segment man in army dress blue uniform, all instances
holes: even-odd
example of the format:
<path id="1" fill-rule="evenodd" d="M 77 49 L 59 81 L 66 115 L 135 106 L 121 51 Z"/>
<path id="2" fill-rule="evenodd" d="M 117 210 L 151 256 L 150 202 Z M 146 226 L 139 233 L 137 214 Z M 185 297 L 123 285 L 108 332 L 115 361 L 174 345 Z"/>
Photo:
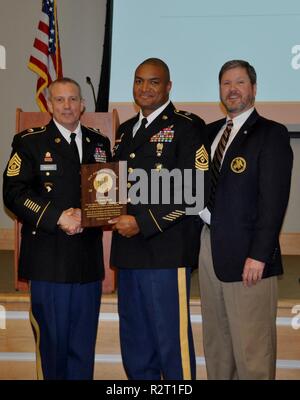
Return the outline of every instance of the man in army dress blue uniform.
<path id="1" fill-rule="evenodd" d="M 118 287 L 121 347 L 123 363 L 129 379 L 195 379 L 195 356 L 190 322 L 189 303 L 190 276 L 192 267 L 197 265 L 199 229 L 194 216 L 186 216 L 186 203 L 176 204 L 170 195 L 171 201 L 165 205 L 160 199 L 159 204 L 151 204 L 150 200 L 145 204 L 128 203 L 128 214 L 112 220 L 114 232 L 112 244 L 111 264 L 118 268 Z M 153 58 L 146 60 L 136 68 L 133 91 L 135 102 L 140 108 L 139 114 L 121 125 L 119 129 L 119 137 L 114 156 L 115 160 L 127 161 L 129 176 L 138 169 L 144 170 L 150 178 L 150 171 L 177 170 L 183 172 L 188 169 L 195 173 L 197 168 L 203 171 L 208 170 L 208 156 L 205 143 L 205 123 L 195 115 L 176 110 L 169 98 L 171 84 L 168 66 L 160 59 Z"/>
<path id="2" fill-rule="evenodd" d="M 101 281 L 104 275 L 102 241 L 102 231 L 98 229 L 81 229 L 80 178 L 80 164 L 110 161 L 111 156 L 109 139 L 94 130 L 82 126 L 79 121 L 84 105 L 79 85 L 70 78 L 62 78 L 50 84 L 48 106 L 53 118 L 47 126 L 28 130 L 15 135 L 12 146 L 12 154 L 4 174 L 3 196 L 5 205 L 23 222 L 19 266 L 19 277 L 30 280 L 31 300 L 31 320 L 36 340 L 38 378 L 53 379 L 93 379 L 94 358 L 101 294 Z"/>

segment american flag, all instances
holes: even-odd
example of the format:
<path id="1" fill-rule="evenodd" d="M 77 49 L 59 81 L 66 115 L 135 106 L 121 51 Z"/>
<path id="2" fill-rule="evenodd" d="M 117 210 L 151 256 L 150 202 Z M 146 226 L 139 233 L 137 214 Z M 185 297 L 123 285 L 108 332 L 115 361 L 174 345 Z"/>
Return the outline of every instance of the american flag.
<path id="1" fill-rule="evenodd" d="M 47 104 L 46 100 L 47 96 L 47 89 L 53 80 L 63 77 L 62 69 L 62 65 L 60 49 L 59 38 L 57 15 L 56 0 L 42 0 L 42 10 L 35 40 L 33 46 L 33 50 L 29 60 L 28 67 L 39 76 L 37 83 L 36 96 L 36 101 L 41 111 L 47 111 Z"/>

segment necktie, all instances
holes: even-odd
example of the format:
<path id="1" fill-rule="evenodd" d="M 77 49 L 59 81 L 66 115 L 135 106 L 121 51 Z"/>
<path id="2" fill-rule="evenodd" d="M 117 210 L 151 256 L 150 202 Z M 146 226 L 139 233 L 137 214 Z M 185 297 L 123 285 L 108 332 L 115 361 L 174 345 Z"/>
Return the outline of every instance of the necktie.
<path id="1" fill-rule="evenodd" d="M 134 136 L 135 139 L 139 136 L 145 131 L 147 122 L 147 118 L 143 118 L 141 122 L 141 124 L 139 128 L 136 132 Z"/>
<path id="2" fill-rule="evenodd" d="M 80 164 L 80 158 L 78 148 L 75 140 L 76 136 L 76 132 L 75 134 L 74 132 L 70 134 L 71 141 L 70 143 L 70 147 L 74 156 L 74 157 Z"/>
<path id="3" fill-rule="evenodd" d="M 211 180 L 210 195 L 207 207 L 211 212 L 214 207 L 216 189 L 220 173 L 221 165 L 223 157 L 224 152 L 233 126 L 233 120 L 228 120 L 224 131 L 219 141 L 216 149 L 214 155 L 211 166 Z"/>

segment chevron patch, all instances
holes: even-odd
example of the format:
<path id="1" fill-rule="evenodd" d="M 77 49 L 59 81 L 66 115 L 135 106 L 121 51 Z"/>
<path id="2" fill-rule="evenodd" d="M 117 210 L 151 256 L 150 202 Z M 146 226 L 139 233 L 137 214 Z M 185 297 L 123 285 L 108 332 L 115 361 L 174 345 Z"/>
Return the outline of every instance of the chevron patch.
<path id="1" fill-rule="evenodd" d="M 19 175 L 21 167 L 21 158 L 17 155 L 19 154 L 15 153 L 10 160 L 8 165 L 7 174 L 8 177 L 17 176 Z"/>
<path id="2" fill-rule="evenodd" d="M 203 144 L 197 151 L 196 153 L 195 162 L 195 168 L 201 170 L 206 171 L 208 170 L 209 162 L 209 157 L 207 151 L 204 146 Z"/>

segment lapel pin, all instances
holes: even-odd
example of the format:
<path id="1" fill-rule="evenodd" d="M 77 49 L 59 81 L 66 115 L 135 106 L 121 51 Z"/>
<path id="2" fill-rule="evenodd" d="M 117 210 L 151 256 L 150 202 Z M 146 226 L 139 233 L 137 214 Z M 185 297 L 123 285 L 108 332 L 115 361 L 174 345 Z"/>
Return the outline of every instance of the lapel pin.
<path id="1" fill-rule="evenodd" d="M 89 144 L 90 142 L 90 138 L 88 137 L 86 137 L 86 140 Z"/>
<path id="2" fill-rule="evenodd" d="M 60 143 L 61 141 L 61 139 L 59 138 L 55 138 L 55 143 Z"/>

